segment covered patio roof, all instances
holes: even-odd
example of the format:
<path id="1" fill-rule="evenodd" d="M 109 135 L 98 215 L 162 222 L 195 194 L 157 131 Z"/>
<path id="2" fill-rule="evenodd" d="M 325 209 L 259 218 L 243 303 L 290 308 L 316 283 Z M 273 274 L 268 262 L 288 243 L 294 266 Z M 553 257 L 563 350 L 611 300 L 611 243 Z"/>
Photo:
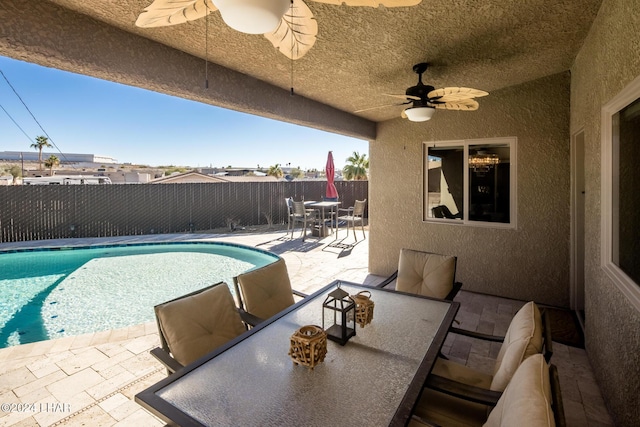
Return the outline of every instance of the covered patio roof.
<path id="1" fill-rule="evenodd" d="M 280 119 L 371 140 L 375 138 L 375 123 L 399 117 L 403 107 L 394 106 L 353 113 L 360 110 L 399 102 L 384 94 L 401 94 L 418 80 L 411 67 L 423 61 L 431 64 L 424 77 L 425 82 L 435 87 L 458 86 L 476 88 L 490 92 L 568 70 L 572 64 L 600 7 L 601 0 L 515 2 L 508 0 L 467 1 L 463 0 L 424 0 L 415 6 L 399 7 L 357 7 L 310 0 L 305 2 L 318 24 L 318 39 L 306 55 L 294 61 L 282 54 L 263 36 L 240 33 L 227 26 L 217 11 L 203 18 L 176 25 L 142 29 L 135 25 L 136 19 L 153 0 L 53 0 L 34 3 L 10 0 L 0 6 L 5 36 L 0 41 L 0 54 L 14 58 L 184 97 L 223 107 Z M 205 89 L 205 68 L 209 86 Z M 289 96 L 292 85 L 296 96 Z M 205 67 L 205 56 L 211 63 Z"/>

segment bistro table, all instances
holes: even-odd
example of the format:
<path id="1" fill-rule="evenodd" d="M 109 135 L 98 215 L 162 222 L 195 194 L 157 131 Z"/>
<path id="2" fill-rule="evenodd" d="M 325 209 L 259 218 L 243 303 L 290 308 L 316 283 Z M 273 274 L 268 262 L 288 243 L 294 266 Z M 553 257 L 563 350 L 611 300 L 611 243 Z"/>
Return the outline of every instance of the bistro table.
<path id="1" fill-rule="evenodd" d="M 321 214 L 321 218 L 317 228 L 314 228 L 314 235 L 317 232 L 318 237 L 325 237 L 330 234 L 334 232 L 334 225 L 336 220 L 337 212 L 335 208 L 342 203 L 338 201 L 323 201 L 311 203 L 306 206 L 320 210 Z M 329 217 L 331 222 L 330 223 L 330 233 L 326 226 L 325 213 L 326 209 L 330 209 Z"/>
<path id="2" fill-rule="evenodd" d="M 383 289 L 373 288 L 342 281 L 335 281 L 322 289 L 262 323 L 232 341 L 136 395 L 135 401 L 167 422 L 186 426 L 404 426 L 432 368 L 459 307 L 459 303 L 435 299 Z M 353 295 L 362 290 L 369 291 L 375 304 L 373 321 L 364 328 L 357 326 L 357 334 L 342 346 L 328 339 L 326 359 L 312 370 L 294 364 L 288 355 L 291 334 L 303 325 L 322 325 L 322 304 L 328 293 L 338 285 Z"/>

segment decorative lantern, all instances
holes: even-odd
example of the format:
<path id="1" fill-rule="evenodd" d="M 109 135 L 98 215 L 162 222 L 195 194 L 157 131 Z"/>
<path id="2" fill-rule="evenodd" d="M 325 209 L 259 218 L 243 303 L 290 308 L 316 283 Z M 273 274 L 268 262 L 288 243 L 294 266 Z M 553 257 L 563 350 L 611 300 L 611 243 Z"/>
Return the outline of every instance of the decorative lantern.
<path id="1" fill-rule="evenodd" d="M 374 306 L 374 302 L 370 298 L 372 294 L 368 291 L 362 291 L 357 294 L 350 297 L 355 301 L 356 307 L 355 313 L 356 321 L 362 328 L 371 322 L 373 318 Z"/>
<path id="2" fill-rule="evenodd" d="M 327 336 L 323 329 L 318 326 L 312 325 L 308 325 L 300 328 L 291 336 L 289 355 L 295 364 L 306 366 L 312 369 L 319 363 L 323 362 L 327 352 Z"/>
<path id="3" fill-rule="evenodd" d="M 356 304 L 346 291 L 340 288 L 339 283 L 337 288 L 328 295 L 323 304 L 323 312 L 322 316 L 323 328 L 326 332 L 328 338 L 343 345 L 353 336 L 356 335 L 355 322 L 355 312 Z"/>

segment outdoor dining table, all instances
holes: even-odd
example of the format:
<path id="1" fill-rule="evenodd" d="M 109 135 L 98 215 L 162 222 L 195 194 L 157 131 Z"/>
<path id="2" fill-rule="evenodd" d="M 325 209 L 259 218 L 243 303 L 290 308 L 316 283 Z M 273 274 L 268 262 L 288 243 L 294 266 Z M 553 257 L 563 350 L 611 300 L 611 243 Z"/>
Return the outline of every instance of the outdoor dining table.
<path id="1" fill-rule="evenodd" d="M 262 323 L 220 348 L 136 395 L 137 402 L 167 422 L 185 426 L 402 426 L 410 419 L 412 409 L 432 368 L 459 307 L 459 303 L 435 299 L 383 289 L 378 289 L 343 281 L 335 281 L 322 289 Z M 335 289 L 338 284 L 352 296 L 363 290 L 368 290 L 375 305 L 372 322 L 364 327 L 357 326 L 357 333 L 343 346 L 328 339 L 326 359 L 312 369 L 294 364 L 288 354 L 291 334 L 304 325 L 322 325 L 322 305 L 328 293 Z"/>
<path id="2" fill-rule="evenodd" d="M 334 227 L 338 225 L 335 223 L 337 214 L 336 208 L 342 203 L 338 201 L 321 201 L 319 202 L 309 203 L 307 206 L 311 208 L 319 209 L 321 217 L 318 229 L 318 237 L 325 237 L 329 234 L 334 233 Z M 327 233 L 326 220 L 326 211 L 328 209 L 330 210 L 329 215 L 330 223 L 330 227 L 331 233 Z"/>

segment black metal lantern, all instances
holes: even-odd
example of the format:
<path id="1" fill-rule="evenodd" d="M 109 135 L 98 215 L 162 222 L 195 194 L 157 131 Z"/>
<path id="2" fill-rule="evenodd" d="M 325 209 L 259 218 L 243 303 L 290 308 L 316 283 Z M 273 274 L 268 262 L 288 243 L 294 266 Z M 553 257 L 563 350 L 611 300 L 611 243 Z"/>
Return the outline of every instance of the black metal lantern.
<path id="1" fill-rule="evenodd" d="M 329 293 L 323 304 L 322 324 L 328 338 L 343 345 L 352 337 L 356 335 L 355 319 L 356 319 L 355 313 L 356 305 L 353 299 L 338 285 L 336 289 Z"/>

